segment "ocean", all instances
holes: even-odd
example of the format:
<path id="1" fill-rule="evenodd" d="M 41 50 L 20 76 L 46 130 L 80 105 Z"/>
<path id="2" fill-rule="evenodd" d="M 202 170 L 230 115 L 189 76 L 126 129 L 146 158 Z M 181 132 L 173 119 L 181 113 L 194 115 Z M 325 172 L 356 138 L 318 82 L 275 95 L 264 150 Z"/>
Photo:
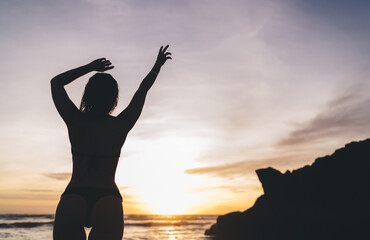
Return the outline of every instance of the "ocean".
<path id="1" fill-rule="evenodd" d="M 217 216 L 213 215 L 125 215 L 124 240 L 176 240 L 180 239 L 193 240 L 201 240 L 212 239 L 204 235 L 205 230 L 209 228 L 216 220 Z M 8 214 L 2 214 L 0 217 L 0 239 L 9 240 L 52 240 L 52 232 L 54 215 L 30 215 Z M 91 230 L 87 228 L 86 230 L 87 234 Z"/>

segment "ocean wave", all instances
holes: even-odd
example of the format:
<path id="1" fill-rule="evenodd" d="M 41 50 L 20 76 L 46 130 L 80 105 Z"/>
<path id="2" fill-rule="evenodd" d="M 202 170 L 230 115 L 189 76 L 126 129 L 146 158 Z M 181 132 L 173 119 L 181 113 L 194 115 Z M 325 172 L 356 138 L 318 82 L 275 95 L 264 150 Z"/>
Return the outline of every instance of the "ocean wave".
<path id="1" fill-rule="evenodd" d="M 50 214 L 1 214 L 0 217 L 0 219 L 7 220 L 15 220 L 27 218 L 39 218 L 54 219 L 54 215 Z"/>
<path id="2" fill-rule="evenodd" d="M 9 228 L 33 228 L 42 226 L 47 225 L 53 225 L 54 221 L 50 221 L 48 222 L 24 222 L 6 223 L 0 223 L 0 229 Z"/>
<path id="3" fill-rule="evenodd" d="M 125 227 L 131 226 L 140 227 L 156 227 L 177 226 L 192 226 L 199 225 L 197 226 L 209 225 L 209 223 L 189 222 L 146 222 L 142 223 L 136 222 L 138 223 L 124 223 Z M 33 228 L 42 226 L 47 225 L 53 225 L 54 221 L 50 221 L 48 222 L 25 222 L 5 223 L 0 223 L 0 229 L 9 228 Z"/>
<path id="4" fill-rule="evenodd" d="M 175 216 L 147 215 L 125 215 L 124 223 L 125 227 L 141 227 L 145 228 L 156 227 L 186 227 L 186 226 L 194 228 L 194 227 L 199 228 L 210 225 L 215 221 L 215 217 L 213 216 L 200 215 L 196 216 L 179 215 Z M 35 228 L 43 226 L 49 226 L 53 225 L 54 221 L 54 215 L 49 214 L 45 215 L 37 214 L 39 215 L 13 214 L 0 214 L 0 229 L 21 228 L 29 228 L 27 229 Z"/>

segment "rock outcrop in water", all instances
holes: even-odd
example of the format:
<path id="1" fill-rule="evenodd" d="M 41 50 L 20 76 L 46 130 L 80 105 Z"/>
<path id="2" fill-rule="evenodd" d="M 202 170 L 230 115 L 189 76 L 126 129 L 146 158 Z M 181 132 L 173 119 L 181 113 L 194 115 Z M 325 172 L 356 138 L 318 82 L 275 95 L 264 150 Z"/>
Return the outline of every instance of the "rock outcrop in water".
<path id="1" fill-rule="evenodd" d="M 218 217 L 217 221 L 205 234 L 214 236 L 218 239 L 227 240 L 269 240 L 292 239 L 297 240 L 366 239 L 370 239 L 370 139 L 362 141 L 349 143 L 345 147 L 335 151 L 332 155 L 316 159 L 313 164 L 284 174 L 272 168 L 260 169 L 256 171 L 265 193 L 257 199 L 253 207 L 243 212 L 234 212 Z"/>

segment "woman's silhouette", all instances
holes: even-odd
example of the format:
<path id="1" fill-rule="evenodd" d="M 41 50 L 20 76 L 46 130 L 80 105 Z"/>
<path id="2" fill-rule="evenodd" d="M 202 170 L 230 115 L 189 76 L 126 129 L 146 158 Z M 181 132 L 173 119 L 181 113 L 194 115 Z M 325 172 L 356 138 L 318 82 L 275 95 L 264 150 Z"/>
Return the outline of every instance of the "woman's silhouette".
<path id="1" fill-rule="evenodd" d="M 54 104 L 67 126 L 72 150 L 73 170 L 71 179 L 61 198 L 56 211 L 53 235 L 55 240 L 87 239 L 84 226 L 92 227 L 88 240 L 102 239 L 107 240 L 121 240 L 123 235 L 123 219 L 122 198 L 115 182 L 115 173 L 121 149 L 128 133 L 135 124 L 141 113 L 147 93 L 153 84 L 163 64 L 171 57 L 171 53 L 166 52 L 168 46 L 160 48 L 156 62 L 149 74 L 143 80 L 128 106 L 116 117 L 109 115 L 116 108 L 118 97 L 118 89 L 117 82 L 110 74 L 98 73 L 91 77 L 85 88 L 79 110 L 73 103 L 68 96 L 64 87 L 76 79 L 92 71 L 103 72 L 113 68 L 110 61 L 104 58 L 98 59 L 88 64 L 58 75 L 51 80 L 51 88 Z"/>

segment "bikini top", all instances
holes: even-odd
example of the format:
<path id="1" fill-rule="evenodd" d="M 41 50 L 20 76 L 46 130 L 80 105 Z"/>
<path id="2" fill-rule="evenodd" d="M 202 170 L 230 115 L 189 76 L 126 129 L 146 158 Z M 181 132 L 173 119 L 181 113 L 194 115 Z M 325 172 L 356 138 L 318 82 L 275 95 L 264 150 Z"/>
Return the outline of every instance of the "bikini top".
<path id="1" fill-rule="evenodd" d="M 119 158 L 120 156 L 120 154 L 114 155 L 95 155 L 87 154 L 76 151 L 72 148 L 71 151 L 73 156 L 78 156 L 86 158 L 95 159 L 100 159 L 115 158 Z"/>

